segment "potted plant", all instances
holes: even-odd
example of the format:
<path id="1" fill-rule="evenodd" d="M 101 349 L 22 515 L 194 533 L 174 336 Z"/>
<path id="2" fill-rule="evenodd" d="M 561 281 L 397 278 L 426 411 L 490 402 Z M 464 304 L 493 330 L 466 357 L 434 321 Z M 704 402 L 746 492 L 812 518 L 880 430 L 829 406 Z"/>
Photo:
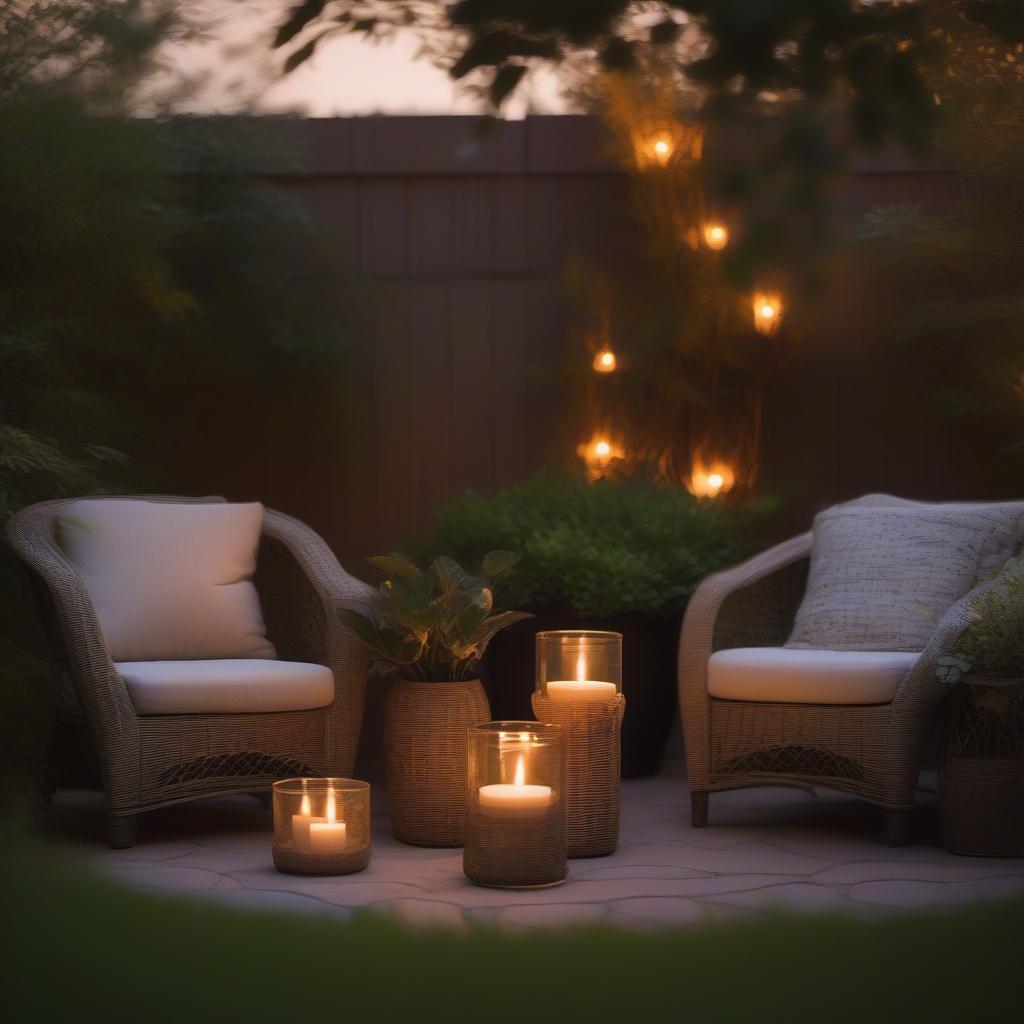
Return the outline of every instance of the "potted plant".
<path id="1" fill-rule="evenodd" d="M 527 607 L 535 618 L 496 637 L 485 664 L 485 679 L 496 718 L 530 718 L 534 671 L 534 636 L 541 629 L 593 628 L 624 634 L 622 686 L 627 701 L 622 730 L 622 772 L 627 778 L 657 773 L 676 709 L 677 647 L 682 610 L 696 585 L 706 575 L 743 557 L 743 514 L 731 508 L 696 499 L 685 490 L 635 479 L 608 479 L 592 483 L 572 474 L 544 474 L 488 496 L 467 493 L 440 510 L 434 532 L 415 547 L 426 558 L 443 549 L 459 558 L 474 559 L 493 547 L 516 549 L 522 556 L 498 583 L 499 598 L 506 606 Z"/>
<path id="2" fill-rule="evenodd" d="M 385 702 L 386 764 L 393 833 L 402 842 L 428 846 L 458 846 L 463 844 L 467 803 L 468 732 L 471 726 L 490 720 L 490 708 L 479 677 L 479 664 L 491 639 L 501 630 L 529 616 L 517 611 L 494 612 L 493 582 L 511 569 L 517 559 L 509 551 L 491 551 L 483 557 L 481 574 L 471 574 L 446 555 L 435 558 L 425 571 L 404 554 L 395 553 L 368 560 L 387 575 L 379 589 L 381 599 L 373 604 L 347 601 L 339 614 L 374 654 L 396 671 L 398 677 Z"/>
<path id="3" fill-rule="evenodd" d="M 944 847 L 952 853 L 979 856 L 1024 856 L 1024 559 L 1016 558 L 1007 563 L 997 578 L 970 603 L 974 617 L 953 655 L 938 660 L 937 675 L 950 686 L 944 705 L 939 783 Z"/>

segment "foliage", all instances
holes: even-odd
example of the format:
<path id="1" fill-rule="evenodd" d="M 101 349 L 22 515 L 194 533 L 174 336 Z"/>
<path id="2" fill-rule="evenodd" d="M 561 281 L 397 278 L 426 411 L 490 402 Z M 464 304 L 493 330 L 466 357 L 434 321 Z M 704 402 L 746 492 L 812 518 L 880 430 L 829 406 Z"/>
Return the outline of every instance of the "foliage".
<path id="1" fill-rule="evenodd" d="M 732 1024 L 785 1019 L 790 1024 L 857 1024 L 869 1020 L 919 1024 L 1012 1020 L 1019 1014 L 1019 988 L 1013 984 L 1024 934 L 1024 904 L 1019 897 L 937 911 L 866 915 L 749 916 L 708 925 L 652 930 L 591 926 L 528 932 L 475 923 L 466 929 L 410 927 L 364 910 L 345 922 L 328 915 L 229 909 L 227 899 L 184 899 L 133 889 L 65 864 L 44 848 L 32 847 L 0 858 L 8 885 L 3 909 L 13 941 L 0 966 L 6 1012 L 10 1020 L 107 1024 L 144 1019 L 149 1024 L 205 1024 L 354 1019 L 369 1024 L 411 1020 L 523 1024 L 528 1001 L 537 1020 L 580 1020 L 595 1023 L 687 1021 Z M 507 998 L 510 984 L 529 979 L 529 998 Z M 253 983 L 252 969 L 266 963 L 264 984 Z M 247 969 L 225 970 L 226 961 Z"/>
<path id="2" fill-rule="evenodd" d="M 946 699 L 943 727 L 948 745 L 959 754 L 976 757 L 998 757 L 1024 753 L 1024 555 L 1008 561 L 999 575 L 971 601 L 972 621 L 962 636 L 953 655 L 939 659 L 936 675 L 951 688 Z"/>
<path id="3" fill-rule="evenodd" d="M 911 370 L 910 386 L 927 396 L 934 410 L 971 433 L 978 447 L 1000 448 L 1018 463 L 1024 455 L 1022 419 L 1024 364 L 1020 343 L 1024 298 L 1019 269 L 1024 223 L 1024 61 L 998 59 L 998 54 L 978 51 L 978 37 L 966 34 L 950 76 L 937 84 L 944 96 L 945 121 L 940 141 L 943 158 L 965 176 L 962 198 L 939 215 L 899 206 L 874 212 L 863 230 L 860 260 L 876 303 L 885 311 L 893 356 Z"/>
<path id="4" fill-rule="evenodd" d="M 491 550 L 482 557 L 482 572 L 472 576 L 450 557 L 437 556 L 426 571 L 417 566 L 414 561 L 401 553 L 372 557 L 369 561 L 388 575 L 380 587 L 381 603 L 350 602 L 339 614 L 374 654 L 398 669 L 403 679 L 443 682 L 474 678 L 487 646 L 498 631 L 531 616 L 511 610 L 493 614 L 494 602 L 492 584 L 512 569 L 517 558 L 509 551 Z"/>
<path id="5" fill-rule="evenodd" d="M 522 556 L 499 584 L 500 601 L 513 606 L 549 602 L 568 603 L 579 615 L 598 618 L 624 612 L 664 615 L 679 613 L 696 584 L 708 574 L 737 560 L 746 550 L 741 537 L 744 515 L 693 499 L 686 491 L 633 479 L 602 480 L 592 485 L 572 476 L 544 475 L 486 496 L 468 493 L 439 510 L 435 531 L 415 547 L 426 557 L 443 548 L 461 559 L 472 560 L 496 546 L 516 550 Z"/>
<path id="6" fill-rule="evenodd" d="M 0 438 L 0 527 L 14 510 L 34 501 L 104 490 L 189 491 L 228 487 L 231 464 L 266 432 L 286 440 L 310 409 L 329 407 L 324 382 L 340 380 L 341 341 L 346 331 L 326 282 L 334 258 L 297 204 L 252 183 L 251 166 L 295 167 L 286 122 L 262 133 L 240 121 L 132 118 L 125 113 L 125 97 L 153 65 L 158 44 L 178 31 L 171 4 L 124 0 L 18 1 L 0 15 Z M 0 756 L 41 773 L 56 676 L 24 578 L 4 545 L 0 550 L 0 702 Z M 206 466 L 214 479 L 204 482 L 197 467 Z"/>
<path id="7" fill-rule="evenodd" d="M 1024 40 L 1024 10 L 1016 0 L 919 0 L 913 4 L 888 0 L 778 0 L 713 2 L 706 0 L 602 0 L 585 4 L 572 0 L 433 0 L 302 0 L 290 8 L 274 43 L 288 52 L 290 69 L 310 58 L 320 40 L 346 31 L 377 40 L 410 28 L 422 30 L 454 79 L 481 76 L 491 103 L 498 108 L 536 65 L 583 67 L 593 72 L 631 72 L 655 60 L 671 64 L 702 99 L 700 114 L 704 122 L 733 130 L 742 144 L 722 147 L 716 175 L 723 189 L 745 208 L 745 228 L 728 259 L 741 277 L 794 244 L 816 245 L 817 214 L 832 177 L 859 147 L 877 149 L 893 140 L 919 152 L 929 145 L 938 118 L 931 72 L 943 73 L 947 52 L 946 27 L 968 22 L 984 35 L 985 44 L 1005 53 Z"/>

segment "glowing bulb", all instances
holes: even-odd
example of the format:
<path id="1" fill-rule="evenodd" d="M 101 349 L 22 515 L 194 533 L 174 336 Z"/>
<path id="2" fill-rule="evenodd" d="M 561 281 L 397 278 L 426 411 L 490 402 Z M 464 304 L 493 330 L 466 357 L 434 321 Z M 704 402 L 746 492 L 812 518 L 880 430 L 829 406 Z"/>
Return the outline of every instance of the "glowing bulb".
<path id="1" fill-rule="evenodd" d="M 755 329 L 762 334 L 771 335 L 776 331 L 781 321 L 782 309 L 781 297 L 776 294 L 766 293 L 758 293 L 753 296 L 752 304 Z"/>
<path id="2" fill-rule="evenodd" d="M 524 759 L 521 754 L 518 759 L 514 775 L 514 785 L 521 787 L 525 785 L 525 774 Z"/>
<path id="3" fill-rule="evenodd" d="M 713 473 L 708 476 L 707 483 L 709 490 L 718 491 L 721 489 L 724 483 L 724 479 L 722 475 L 718 473 Z"/>
<path id="4" fill-rule="evenodd" d="M 654 144 L 654 149 L 656 153 L 659 156 L 663 158 L 667 157 L 671 151 L 671 147 L 668 141 L 663 138 L 658 138 Z"/>
<path id="5" fill-rule="evenodd" d="M 611 453 L 611 445 L 606 440 L 600 440 L 595 443 L 594 448 L 595 455 L 601 458 L 607 458 Z"/>
<path id="6" fill-rule="evenodd" d="M 727 245 L 729 237 L 728 229 L 724 225 L 714 222 L 704 225 L 704 236 L 705 244 L 711 249 L 717 251 L 722 249 Z"/>
<path id="7" fill-rule="evenodd" d="M 583 652 L 580 652 L 577 659 L 576 666 L 576 677 L 577 681 L 583 682 L 587 680 L 586 669 L 586 661 Z"/>
<path id="8" fill-rule="evenodd" d="M 605 348 L 596 354 L 593 363 L 594 370 L 598 372 L 608 373 L 612 372 L 616 369 L 617 361 L 616 355 L 612 350 Z"/>

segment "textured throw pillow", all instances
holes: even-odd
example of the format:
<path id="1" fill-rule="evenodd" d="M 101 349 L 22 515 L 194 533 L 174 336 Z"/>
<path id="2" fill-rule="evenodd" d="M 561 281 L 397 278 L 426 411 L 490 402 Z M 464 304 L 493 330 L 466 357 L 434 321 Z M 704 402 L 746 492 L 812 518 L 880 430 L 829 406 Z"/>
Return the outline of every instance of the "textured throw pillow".
<path id="1" fill-rule="evenodd" d="M 816 516 L 807 588 L 786 647 L 838 650 L 921 651 L 946 611 L 973 586 L 978 575 L 986 575 L 1018 551 L 1024 530 L 1024 512 L 1020 504 L 982 505 L 927 505 L 875 506 L 837 506 Z"/>
<path id="2" fill-rule="evenodd" d="M 90 595 L 112 657 L 117 661 L 234 658 L 273 658 L 277 654 L 268 640 L 253 578 L 264 510 L 259 503 L 177 503 L 129 499 L 83 499 L 69 505 L 57 524 L 58 542 L 82 578 Z"/>

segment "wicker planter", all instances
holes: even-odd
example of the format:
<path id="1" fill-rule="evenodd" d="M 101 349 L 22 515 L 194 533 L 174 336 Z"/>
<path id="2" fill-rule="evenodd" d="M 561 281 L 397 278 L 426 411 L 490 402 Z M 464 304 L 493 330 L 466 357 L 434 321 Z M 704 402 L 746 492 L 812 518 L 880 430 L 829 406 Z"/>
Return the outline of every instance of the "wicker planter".
<path id="1" fill-rule="evenodd" d="M 967 757 L 949 753 L 939 773 L 940 798 L 944 847 L 951 853 L 972 856 L 1007 857 L 1024 855 L 1024 755 L 1000 759 Z"/>
<path id="2" fill-rule="evenodd" d="M 400 841 L 420 846 L 456 847 L 464 844 L 467 804 L 468 735 L 471 728 L 490 719 L 490 709 L 480 680 L 458 682 L 398 682 L 390 689 L 385 706 L 384 721 L 387 775 L 393 835 Z"/>

